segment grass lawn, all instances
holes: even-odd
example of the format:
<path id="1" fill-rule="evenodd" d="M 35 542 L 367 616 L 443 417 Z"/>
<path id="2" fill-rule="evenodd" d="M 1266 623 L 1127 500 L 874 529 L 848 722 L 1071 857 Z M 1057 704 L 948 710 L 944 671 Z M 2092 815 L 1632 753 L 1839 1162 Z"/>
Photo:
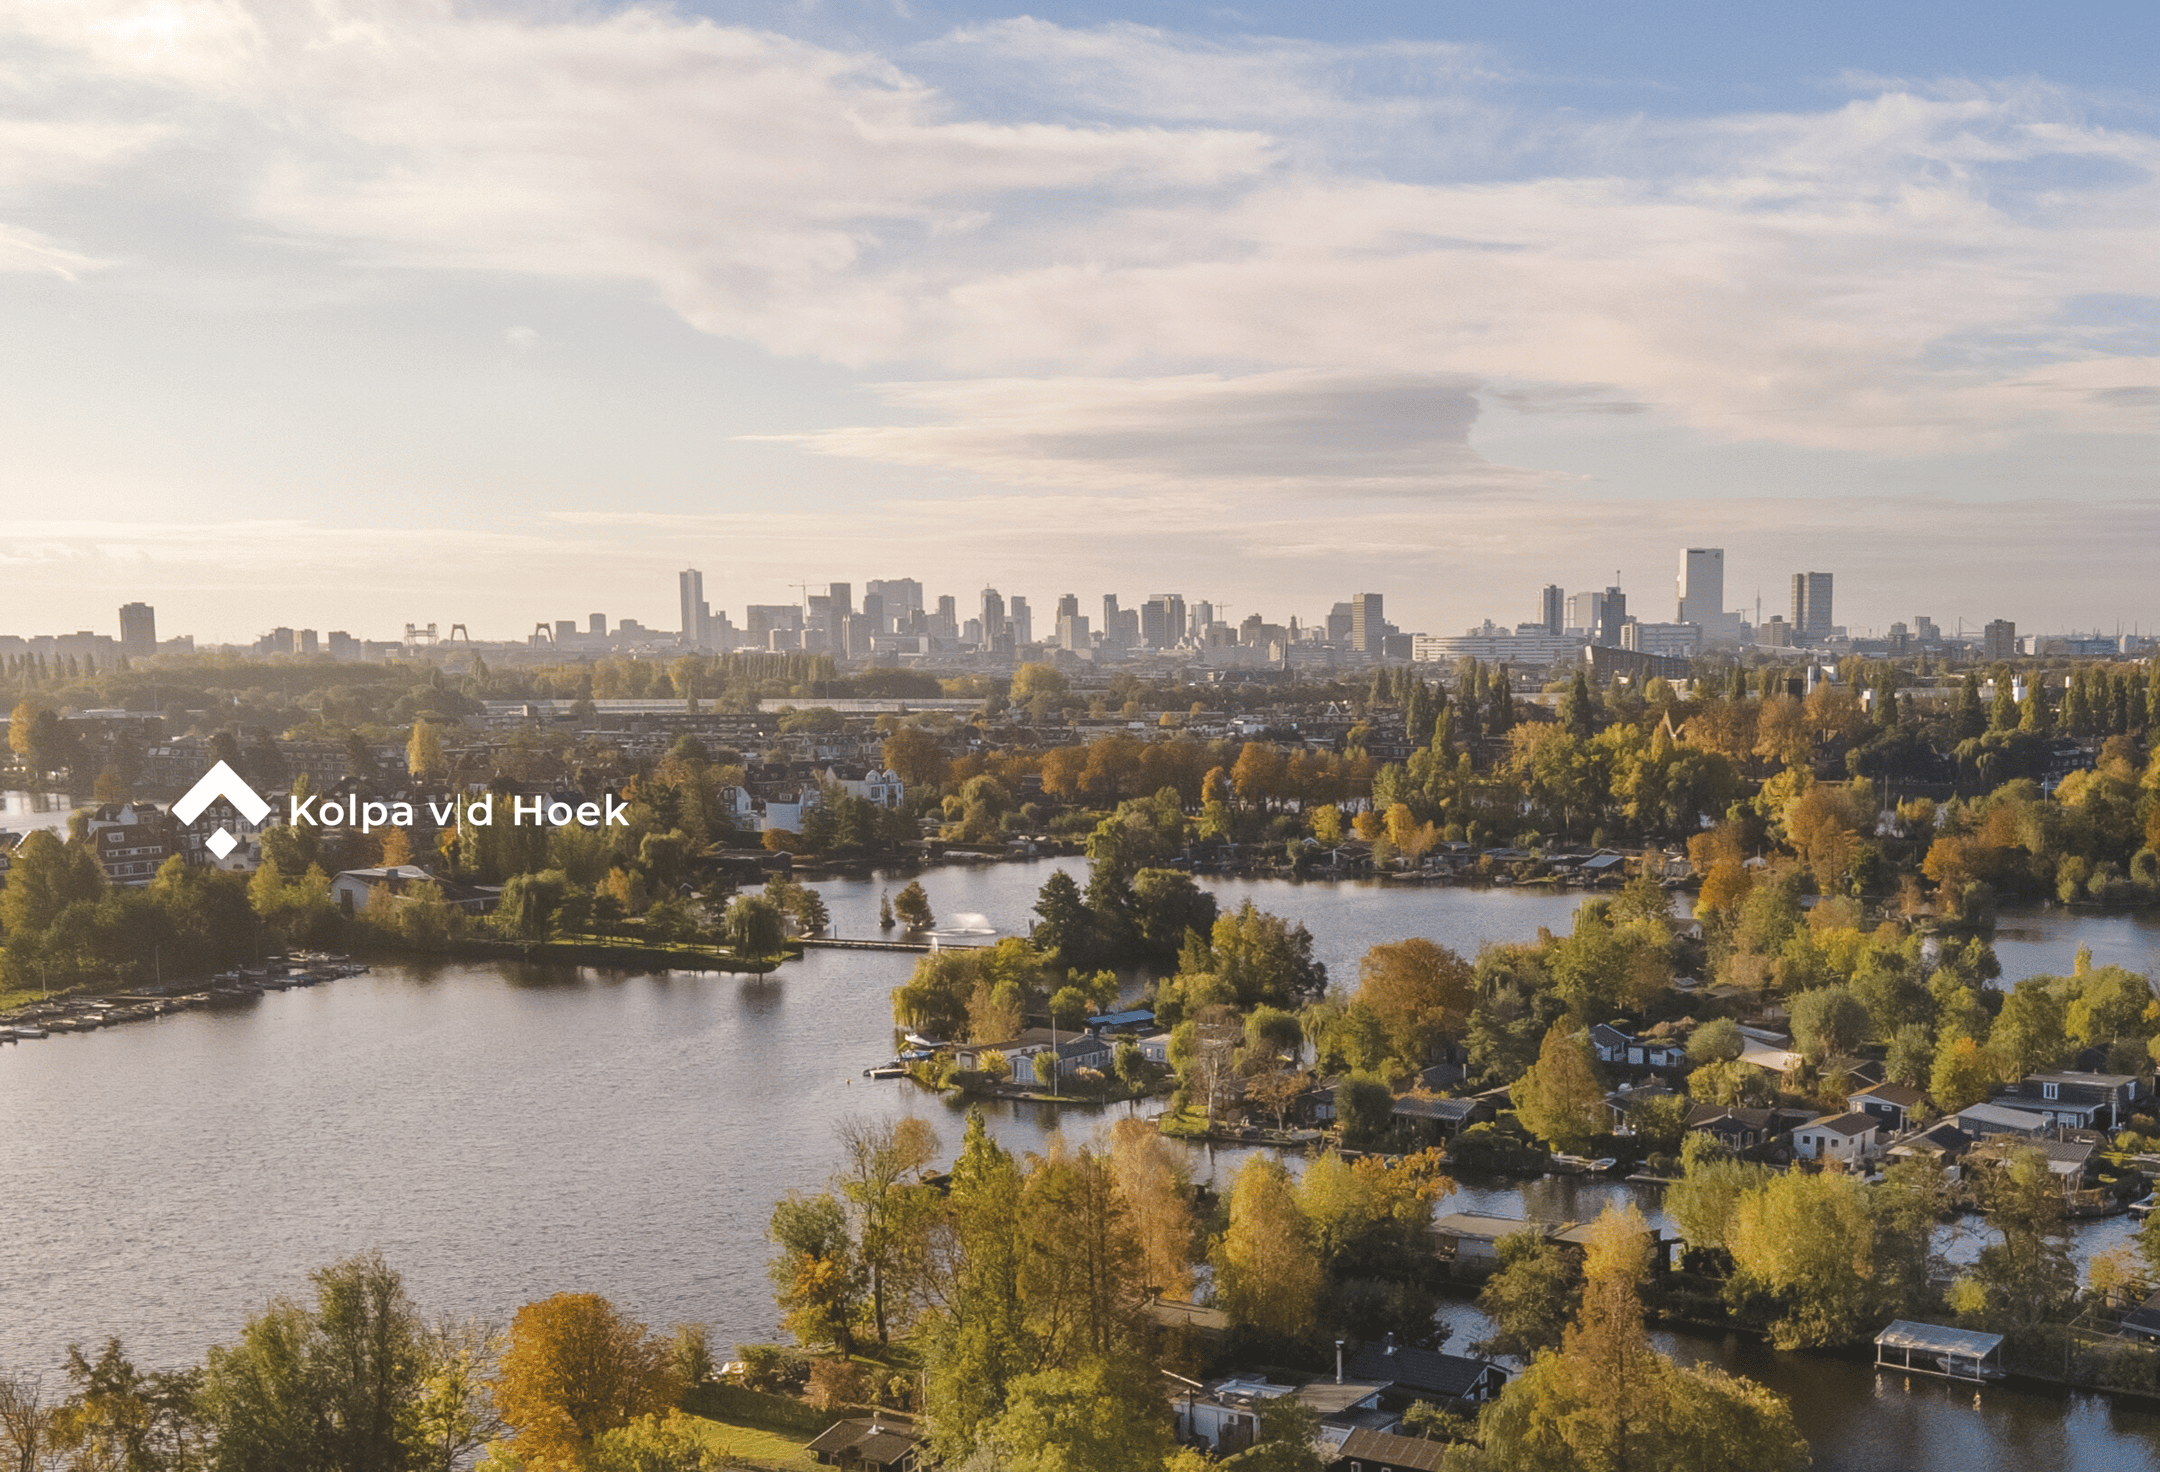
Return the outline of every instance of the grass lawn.
<path id="1" fill-rule="evenodd" d="M 776 1431 L 754 1426 L 734 1424 L 698 1417 L 708 1444 L 717 1450 L 745 1459 L 759 1467 L 783 1469 L 787 1472 L 814 1467 L 816 1463 L 803 1448 L 812 1437 L 799 1431 Z"/>

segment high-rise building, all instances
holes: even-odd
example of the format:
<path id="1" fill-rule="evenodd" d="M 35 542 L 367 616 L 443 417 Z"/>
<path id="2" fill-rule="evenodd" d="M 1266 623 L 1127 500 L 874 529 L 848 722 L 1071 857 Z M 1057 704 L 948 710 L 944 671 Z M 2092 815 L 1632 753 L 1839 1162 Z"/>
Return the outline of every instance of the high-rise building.
<path id="1" fill-rule="evenodd" d="M 1560 635 L 1566 627 L 1566 596 L 1562 587 L 1558 585 L 1546 585 L 1541 591 L 1541 609 L 1539 622 L 1548 634 Z"/>
<path id="2" fill-rule="evenodd" d="M 553 642 L 560 644 L 566 644 L 576 640 L 578 632 L 575 620 L 555 620 Z"/>
<path id="3" fill-rule="evenodd" d="M 155 615 L 153 606 L 139 602 L 132 602 L 119 608 L 120 640 L 122 651 L 131 656 L 147 656 L 156 653 Z"/>
<path id="4" fill-rule="evenodd" d="M 1568 600 L 1567 629 L 1580 631 L 1585 637 L 1594 637 L 1602 618 L 1604 594 L 1598 591 L 1585 591 L 1571 596 Z"/>
<path id="5" fill-rule="evenodd" d="M 1181 641 L 1185 632 L 1185 606 L 1181 595 L 1158 594 L 1143 604 L 1140 611 L 1141 644 L 1151 648 L 1169 648 Z"/>
<path id="6" fill-rule="evenodd" d="M 1591 633 L 1592 644 L 1608 648 L 1622 648 L 1622 630 L 1627 621 L 1626 596 L 1618 586 L 1607 586 L 1597 604 L 1597 617 Z"/>
<path id="7" fill-rule="evenodd" d="M 862 601 L 862 617 L 869 621 L 873 633 L 883 633 L 888 631 L 883 599 L 881 594 L 867 591 Z"/>
<path id="8" fill-rule="evenodd" d="M 830 599 L 832 616 L 838 618 L 849 616 L 855 612 L 852 596 L 852 585 L 847 583 L 831 583 L 828 589 L 828 595 Z"/>
<path id="9" fill-rule="evenodd" d="M 985 588 L 981 595 L 981 633 L 978 643 L 985 649 L 993 648 L 996 640 L 1005 632 L 1007 615 L 1003 597 L 993 588 Z"/>
<path id="10" fill-rule="evenodd" d="M 1113 593 L 1105 593 L 1102 598 L 1101 636 L 1105 648 L 1111 652 L 1121 651 L 1128 646 L 1123 633 L 1123 623 L 1118 597 Z"/>
<path id="11" fill-rule="evenodd" d="M 700 642 L 702 617 L 701 613 L 705 606 L 702 588 L 702 572 L 695 569 L 686 569 L 679 573 L 680 641 L 694 645 Z"/>
<path id="12" fill-rule="evenodd" d="M 1214 622 L 1215 611 L 1211 601 L 1201 600 L 1193 606 L 1188 626 L 1188 632 L 1197 641 L 1202 637 L 1209 626 Z"/>
<path id="13" fill-rule="evenodd" d="M 1071 651 L 1087 650 L 1090 646 L 1090 631 L 1088 618 L 1077 613 L 1077 599 L 1072 599 L 1075 612 L 1060 612 L 1057 621 L 1057 642 L 1060 648 Z"/>
<path id="14" fill-rule="evenodd" d="M 914 579 L 875 580 L 866 583 L 866 594 L 882 598 L 885 615 L 897 624 L 906 622 L 908 615 L 924 608 L 922 584 Z"/>
<path id="15" fill-rule="evenodd" d="M 936 612 L 930 632 L 933 636 L 953 640 L 960 639 L 961 627 L 958 620 L 956 598 L 946 594 L 938 599 Z"/>
<path id="16" fill-rule="evenodd" d="M 1032 633 L 1032 612 L 1025 597 L 1016 595 L 1010 601 L 1006 619 L 1016 648 L 1033 642 Z"/>
<path id="17" fill-rule="evenodd" d="M 1385 633 L 1383 611 L 1383 595 L 1376 593 L 1358 593 L 1350 602 L 1351 624 L 1349 635 L 1351 647 L 1360 652 L 1377 656 L 1382 652 L 1382 639 Z"/>
<path id="18" fill-rule="evenodd" d="M 775 631 L 786 631 L 796 636 L 792 647 L 801 648 L 800 634 L 803 628 L 803 609 L 799 604 L 783 605 L 749 605 L 746 609 L 745 637 L 753 647 L 771 649 L 776 647 L 768 636 Z"/>
<path id="19" fill-rule="evenodd" d="M 1079 616 L 1079 601 L 1076 594 L 1068 593 L 1060 596 L 1056 604 L 1054 617 L 1058 618 L 1075 617 Z"/>
<path id="20" fill-rule="evenodd" d="M 1352 618 L 1351 605 L 1346 602 L 1338 602 L 1332 606 L 1326 620 L 1327 642 L 1338 647 L 1347 647 L 1351 634 Z"/>
<path id="21" fill-rule="evenodd" d="M 608 617 L 603 613 L 596 612 L 589 615 L 589 636 L 595 639 L 605 639 L 608 634 Z"/>
<path id="22" fill-rule="evenodd" d="M 1677 622 L 1694 623 L 1708 631 L 1719 626 L 1724 609 L 1724 554 L 1721 548 L 1686 548 L 1681 551 L 1677 585 Z"/>
<path id="23" fill-rule="evenodd" d="M 1989 622 L 1984 628 L 1982 642 L 1982 657 L 1990 660 L 2007 660 L 2017 657 L 2019 650 L 2015 621 L 1997 619 Z"/>
<path id="24" fill-rule="evenodd" d="M 1818 643 L 1830 637 L 1833 626 L 1832 597 L 1832 575 L 1828 573 L 1808 572 L 1792 574 L 1790 617 L 1796 639 L 1804 643 Z"/>

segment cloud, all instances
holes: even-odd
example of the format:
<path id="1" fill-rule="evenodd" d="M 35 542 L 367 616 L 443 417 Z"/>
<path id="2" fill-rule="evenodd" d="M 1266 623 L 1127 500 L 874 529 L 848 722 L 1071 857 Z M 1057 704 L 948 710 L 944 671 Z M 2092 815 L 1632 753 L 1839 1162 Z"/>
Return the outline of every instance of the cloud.
<path id="1" fill-rule="evenodd" d="M 2160 297 L 2160 138 L 2093 118 L 2080 98 L 2036 85 L 1883 83 L 1823 111 L 1662 120 L 1598 117 L 1519 101 L 1505 72 L 1475 50 L 1424 45 L 1199 40 L 1132 24 L 1078 29 L 1027 19 L 970 27 L 899 57 L 838 49 L 659 9 L 468 8 L 417 0 L 291 6 L 267 0 L 50 0 L 16 6 L 2 26 L 41 127 L 108 150 L 105 170 L 35 172 L 0 191 L 0 263 L 79 248 L 28 231 L 26 211 L 100 196 L 120 163 L 187 158 L 238 236 L 279 239 L 329 272 L 476 272 L 640 282 L 702 330 L 902 380 L 882 391 L 903 424 L 838 428 L 799 441 L 812 452 L 1001 476 L 1017 484 L 1136 484 L 1269 474 L 1290 482 L 1391 486 L 1493 475 L 1458 438 L 1402 409 L 1398 382 L 1482 381 L 1518 409 L 1633 415 L 1710 439 L 1910 456 L 1983 448 L 2050 431 L 2150 433 L 2149 363 L 2066 303 Z"/>
<path id="2" fill-rule="evenodd" d="M 962 470 L 1016 485 L 1111 488 L 1237 486 L 1245 490 L 1325 490 L 1373 494 L 1496 488 L 1535 482 L 1523 472 L 1490 464 L 1467 445 L 1478 410 L 1474 381 L 1443 375 L 1297 371 L 1229 377 L 1211 374 L 1145 378 L 1004 379 L 880 384 L 874 390 L 887 406 L 927 423 L 851 427 L 797 436 L 775 436 L 817 453 L 900 465 Z"/>

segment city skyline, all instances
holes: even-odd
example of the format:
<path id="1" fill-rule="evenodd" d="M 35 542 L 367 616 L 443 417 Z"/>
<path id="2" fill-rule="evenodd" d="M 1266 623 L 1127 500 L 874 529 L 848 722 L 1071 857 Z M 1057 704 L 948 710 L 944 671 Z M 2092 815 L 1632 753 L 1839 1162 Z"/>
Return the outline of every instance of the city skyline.
<path id="1" fill-rule="evenodd" d="M 943 587 L 1208 586 L 1216 601 L 1320 609 L 1343 583 L 1387 584 L 1398 623 L 1437 630 L 1530 617 L 1511 589 L 1663 582 L 1675 543 L 1728 546 L 1727 599 L 1781 604 L 1792 568 L 1839 567 L 1845 623 L 1877 630 L 1926 606 L 1946 623 L 2149 627 L 2160 614 L 2144 564 L 2159 535 L 2160 176 L 2150 83 L 2107 38 L 2135 12 L 2108 5 L 2045 20 L 2003 6 L 1876 15 L 1614 19 L 1574 5 L 1540 18 L 1389 6 L 1355 16 L 1172 8 L 1139 25 L 1053 6 L 1028 19 L 964 4 L 905 16 L 862 8 L 372 7 L 365 25 L 269 5 L 144 10 L 132 0 L 16 8 L 0 22 L 24 81 L 0 187 L 0 301 L 11 517 L 0 529 L 0 626 L 83 628 L 131 598 L 206 639 L 241 642 L 274 623 L 442 622 L 516 630 L 539 586 L 658 625 L 674 566 L 731 567 L 730 600 L 781 602 L 788 583 L 887 559 Z"/>

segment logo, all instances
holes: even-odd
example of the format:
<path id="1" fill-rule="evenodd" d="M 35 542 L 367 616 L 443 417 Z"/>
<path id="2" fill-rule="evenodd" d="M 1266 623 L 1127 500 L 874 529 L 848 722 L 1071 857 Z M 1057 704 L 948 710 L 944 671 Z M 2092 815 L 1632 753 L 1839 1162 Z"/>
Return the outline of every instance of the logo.
<path id="1" fill-rule="evenodd" d="M 259 826 L 271 811 L 271 805 L 258 794 L 224 761 L 220 760 L 173 806 L 173 815 L 185 823 L 193 823 L 211 803 L 220 798 L 227 800 L 249 822 Z M 224 859 L 238 844 L 238 839 L 221 825 L 205 844 L 217 858 Z"/>

